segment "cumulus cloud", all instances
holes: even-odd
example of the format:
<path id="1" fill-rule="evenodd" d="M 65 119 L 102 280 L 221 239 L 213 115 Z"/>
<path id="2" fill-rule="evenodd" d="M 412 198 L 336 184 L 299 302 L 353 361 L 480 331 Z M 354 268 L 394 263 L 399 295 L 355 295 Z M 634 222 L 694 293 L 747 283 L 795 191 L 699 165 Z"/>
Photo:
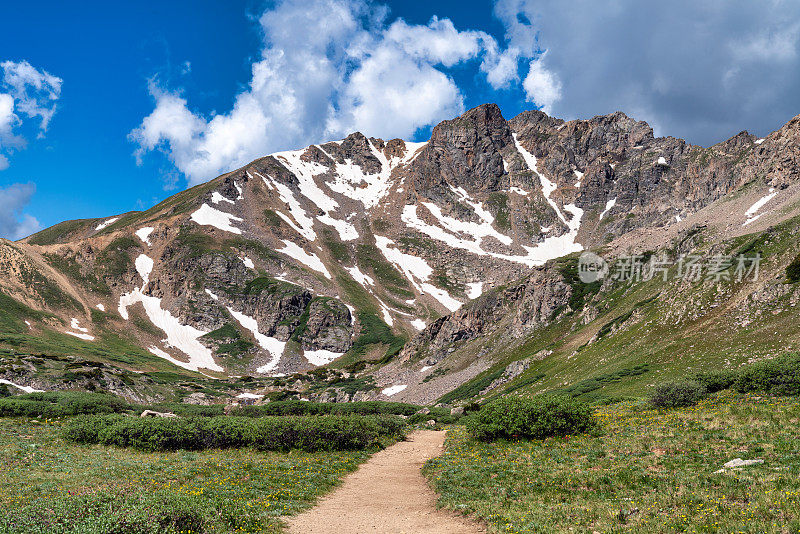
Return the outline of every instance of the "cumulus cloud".
<path id="1" fill-rule="evenodd" d="M 43 136 L 56 110 L 56 103 L 60 97 L 62 80 L 44 71 L 38 70 L 25 61 L 18 62 L 4 61 L 0 65 L 3 75 L 0 81 L 0 171 L 10 166 L 8 156 L 15 150 L 25 147 L 25 139 L 19 130 L 29 130 L 38 132 L 39 137 Z M 28 123 L 38 121 L 38 125 L 32 124 L 28 128 Z"/>
<path id="2" fill-rule="evenodd" d="M 646 2 L 627 0 L 600 3 L 593 0 L 575 0 L 567 11 L 559 0 L 498 0 L 494 11 L 506 27 L 509 48 L 516 47 L 534 56 L 536 52 L 547 51 L 545 56 L 533 62 L 524 83 L 528 97 L 562 118 L 584 118 L 620 110 L 655 125 L 658 134 L 679 136 L 703 145 L 718 142 L 746 129 L 762 135 L 782 125 L 800 110 L 800 3 L 775 0 L 754 3 L 741 0 L 729 2 L 686 0 L 667 2 Z"/>
<path id="3" fill-rule="evenodd" d="M 26 184 L 13 184 L 4 188 L 0 188 L 0 237 L 16 240 L 32 234 L 40 229 L 40 224 L 35 218 L 28 214 L 23 213 L 24 208 L 28 205 L 36 189 L 35 184 L 30 183 Z"/>
<path id="4" fill-rule="evenodd" d="M 550 114 L 554 105 L 561 97 L 561 93 L 562 85 L 557 75 L 547 69 L 545 65 L 545 59 L 546 53 L 539 58 L 530 62 L 529 71 L 523 83 L 528 100 L 534 102 L 541 107 L 544 112 Z"/>
<path id="5" fill-rule="evenodd" d="M 418 130 L 464 111 L 464 96 L 448 70 L 474 61 L 493 86 L 502 87 L 518 79 L 517 60 L 525 55 L 520 49 L 506 50 L 488 33 L 457 29 L 450 20 L 433 17 L 427 25 L 410 24 L 400 19 L 389 22 L 386 7 L 358 0 L 283 0 L 258 19 L 265 39 L 260 59 L 252 64 L 252 75 L 248 87 L 236 96 L 231 111 L 208 117 L 190 107 L 187 98 L 178 91 L 161 88 L 156 81 L 150 84 L 156 107 L 131 134 L 138 158 L 152 150 L 161 150 L 194 185 L 271 152 L 300 147 L 327 139 L 339 138 L 357 130 L 379 138 L 412 137 Z"/>

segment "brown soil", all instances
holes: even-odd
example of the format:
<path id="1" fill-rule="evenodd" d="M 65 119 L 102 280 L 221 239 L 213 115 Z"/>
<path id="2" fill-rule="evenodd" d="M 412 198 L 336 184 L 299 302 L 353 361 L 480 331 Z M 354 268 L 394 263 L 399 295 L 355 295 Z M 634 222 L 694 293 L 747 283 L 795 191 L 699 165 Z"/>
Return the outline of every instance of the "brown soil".
<path id="1" fill-rule="evenodd" d="M 297 534 L 342 534 L 346 533 L 417 534 L 475 534 L 487 532 L 484 528 L 464 517 L 436 508 L 436 494 L 431 490 L 421 472 L 421 468 L 425 461 L 439 455 L 443 447 L 445 433 L 436 431 L 418 431 L 409 436 L 408 441 L 400 442 L 376 454 L 354 473 L 346 477 L 342 486 L 320 501 L 316 507 L 289 520 L 289 532 Z"/>

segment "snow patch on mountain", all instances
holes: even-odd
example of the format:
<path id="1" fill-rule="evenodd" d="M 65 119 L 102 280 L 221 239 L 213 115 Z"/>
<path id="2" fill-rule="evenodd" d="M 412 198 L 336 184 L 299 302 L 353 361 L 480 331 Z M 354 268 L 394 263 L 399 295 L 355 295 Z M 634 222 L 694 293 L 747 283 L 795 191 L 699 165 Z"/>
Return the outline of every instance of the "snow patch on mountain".
<path id="1" fill-rule="evenodd" d="M 387 260 L 398 268 L 418 291 L 423 294 L 429 294 L 451 311 L 457 310 L 463 303 L 453 298 L 444 290 L 427 283 L 432 274 L 433 270 L 424 259 L 404 253 L 394 246 L 394 241 L 386 237 L 375 235 L 376 245 Z"/>
<path id="2" fill-rule="evenodd" d="M 770 188 L 768 194 L 761 198 L 746 210 L 745 215 L 747 219 L 742 226 L 746 226 L 750 224 L 760 218 L 764 213 L 756 215 L 758 211 L 768 203 L 771 199 L 775 197 L 778 193 L 774 191 L 774 188 Z"/>
<path id="3" fill-rule="evenodd" d="M 467 295 L 470 299 L 474 299 L 480 297 L 482 293 L 484 282 L 474 282 L 467 284 Z"/>
<path id="4" fill-rule="evenodd" d="M 353 267 L 345 267 L 345 269 L 356 282 L 365 287 L 368 286 L 374 286 L 375 284 L 374 279 L 360 270 L 357 265 Z"/>
<path id="5" fill-rule="evenodd" d="M 407 385 L 395 385 L 383 389 L 381 394 L 388 396 L 392 396 L 399 393 L 403 391 L 407 388 Z"/>
<path id="6" fill-rule="evenodd" d="M 9 385 L 22 391 L 29 394 L 32 393 L 44 392 L 45 391 L 33 388 L 34 387 L 20 385 L 5 379 L 0 379 L 0 384 Z"/>
<path id="7" fill-rule="evenodd" d="M 316 234 L 313 228 L 314 220 L 307 213 L 296 198 L 293 191 L 284 184 L 276 181 L 270 177 L 268 179 L 259 173 L 254 171 L 254 173 L 260 177 L 268 187 L 277 191 L 280 198 L 283 203 L 288 206 L 291 218 L 279 210 L 275 213 L 293 229 L 309 241 L 316 241 Z"/>
<path id="8" fill-rule="evenodd" d="M 119 220 L 119 217 L 115 217 L 109 219 L 98 225 L 95 229 L 97 231 L 103 230 L 112 224 Z"/>
<path id="9" fill-rule="evenodd" d="M 204 369 L 222 372 L 223 368 L 214 361 L 212 352 L 199 341 L 200 337 L 209 333 L 187 325 L 181 324 L 179 319 L 161 307 L 161 299 L 144 294 L 154 265 L 153 260 L 142 253 L 135 261 L 136 268 L 143 282 L 141 287 L 120 296 L 118 311 L 121 317 L 125 320 L 129 320 L 128 307 L 141 302 L 146 314 L 151 323 L 166 333 L 167 337 L 162 341 L 168 346 L 179 350 L 188 356 L 189 361 L 185 362 L 171 357 L 168 353 L 155 347 L 149 347 L 150 352 L 186 369 L 197 371 Z"/>
<path id="10" fill-rule="evenodd" d="M 200 225 L 211 226 L 221 230 L 241 235 L 242 231 L 238 228 L 232 226 L 232 222 L 242 222 L 243 219 L 228 213 L 220 211 L 212 207 L 207 204 L 203 204 L 200 208 L 191 215 L 191 220 Z"/>
<path id="11" fill-rule="evenodd" d="M 617 199 L 615 196 L 615 198 L 608 200 L 603 211 L 601 213 L 599 217 L 598 221 L 603 219 L 603 218 L 616 204 Z"/>
<path id="12" fill-rule="evenodd" d="M 239 322 L 241 326 L 250 331 L 262 349 L 266 350 L 271 355 L 271 361 L 264 365 L 259 367 L 256 371 L 260 373 L 269 373 L 275 370 L 285 349 L 286 343 L 275 338 L 270 337 L 263 334 L 259 331 L 258 324 L 256 319 L 236 311 L 232 307 L 227 307 L 228 312 Z"/>
<path id="13" fill-rule="evenodd" d="M 211 199 L 212 203 L 217 204 L 221 202 L 226 202 L 233 205 L 235 202 L 225 197 L 215 190 L 212 194 L 212 198 Z"/>
<path id="14" fill-rule="evenodd" d="M 150 236 L 155 229 L 152 227 L 143 227 L 135 232 L 135 235 L 143 242 L 147 245 L 151 247 L 151 243 L 149 239 Z"/>
<path id="15" fill-rule="evenodd" d="M 332 277 L 322 261 L 314 253 L 308 253 L 302 248 L 292 241 L 282 240 L 284 244 L 284 248 L 275 251 L 287 255 L 310 268 L 323 274 L 326 278 L 331 279 Z"/>
<path id="16" fill-rule="evenodd" d="M 306 359 L 314 366 L 321 366 L 330 363 L 344 354 L 322 349 L 317 350 L 305 350 L 303 354 Z"/>

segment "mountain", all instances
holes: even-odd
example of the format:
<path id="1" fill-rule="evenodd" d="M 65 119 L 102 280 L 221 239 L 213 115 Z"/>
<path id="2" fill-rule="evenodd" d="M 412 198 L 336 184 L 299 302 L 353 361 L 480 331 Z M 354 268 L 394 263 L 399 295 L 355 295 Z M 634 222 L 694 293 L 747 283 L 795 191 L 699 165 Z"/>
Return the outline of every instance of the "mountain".
<path id="1" fill-rule="evenodd" d="M 784 272 L 800 250 L 793 231 L 800 204 L 800 116 L 762 140 L 745 132 L 707 149 L 673 138 L 655 138 L 652 128 L 621 113 L 567 122 L 530 110 L 506 121 L 498 107 L 488 103 L 435 126 L 427 143 L 376 139 L 355 132 L 344 140 L 273 154 L 170 198 L 151 209 L 107 218 L 64 222 L 18 242 L 0 241 L 0 356 L 0 378 L 19 385 L 108 389 L 133 398 L 159 398 L 180 391 L 179 397 L 208 398 L 255 387 L 326 399 L 385 398 L 423 402 L 458 401 L 521 387 L 540 389 L 571 387 L 622 394 L 636 391 L 658 376 L 770 356 L 794 343 L 796 289 Z M 707 258 L 736 252 L 761 253 L 759 279 L 679 279 L 579 281 L 578 255 L 592 249 L 611 263 L 634 254 L 644 258 L 690 254 Z"/>

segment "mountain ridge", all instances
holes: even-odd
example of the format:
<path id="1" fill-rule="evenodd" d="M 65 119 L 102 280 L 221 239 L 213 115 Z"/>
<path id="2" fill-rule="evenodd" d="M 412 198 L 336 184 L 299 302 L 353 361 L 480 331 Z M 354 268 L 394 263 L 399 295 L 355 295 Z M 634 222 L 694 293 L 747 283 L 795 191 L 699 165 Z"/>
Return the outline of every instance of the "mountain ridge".
<path id="1" fill-rule="evenodd" d="M 57 331 L 89 344 L 122 332 L 138 350 L 136 359 L 155 357 L 184 369 L 217 377 L 244 375 L 287 375 L 329 364 L 366 366 L 355 375 L 373 377 L 375 387 L 398 382 L 423 345 L 430 366 L 441 364 L 452 346 L 436 342 L 444 331 L 464 342 L 486 333 L 474 320 L 502 322 L 509 300 L 518 306 L 509 329 L 514 340 L 551 325 L 576 291 L 557 264 L 583 250 L 598 250 L 613 258 L 625 252 L 662 249 L 694 231 L 719 244 L 794 217 L 800 164 L 799 115 L 762 140 L 744 132 L 709 148 L 693 146 L 680 139 L 654 137 L 652 127 L 618 112 L 585 120 L 564 121 L 530 110 L 506 121 L 497 105 L 485 104 L 434 127 L 427 143 L 384 140 L 353 133 L 343 140 L 272 154 L 169 198 L 149 210 L 100 219 L 66 221 L 20 241 L 0 243 L 4 277 L 0 291 L 34 311 L 49 314 L 21 333 L 18 347 L 38 345 L 24 338 L 33 331 Z M 478 350 L 453 386 L 477 376 L 493 365 L 492 355 Z M 498 288 L 505 293 L 492 304 L 478 298 Z M 450 384 L 423 394 L 426 401 Z M 748 216 L 756 198 L 766 201 Z M 415 385 L 410 389 L 391 398 L 412 395 Z"/>

